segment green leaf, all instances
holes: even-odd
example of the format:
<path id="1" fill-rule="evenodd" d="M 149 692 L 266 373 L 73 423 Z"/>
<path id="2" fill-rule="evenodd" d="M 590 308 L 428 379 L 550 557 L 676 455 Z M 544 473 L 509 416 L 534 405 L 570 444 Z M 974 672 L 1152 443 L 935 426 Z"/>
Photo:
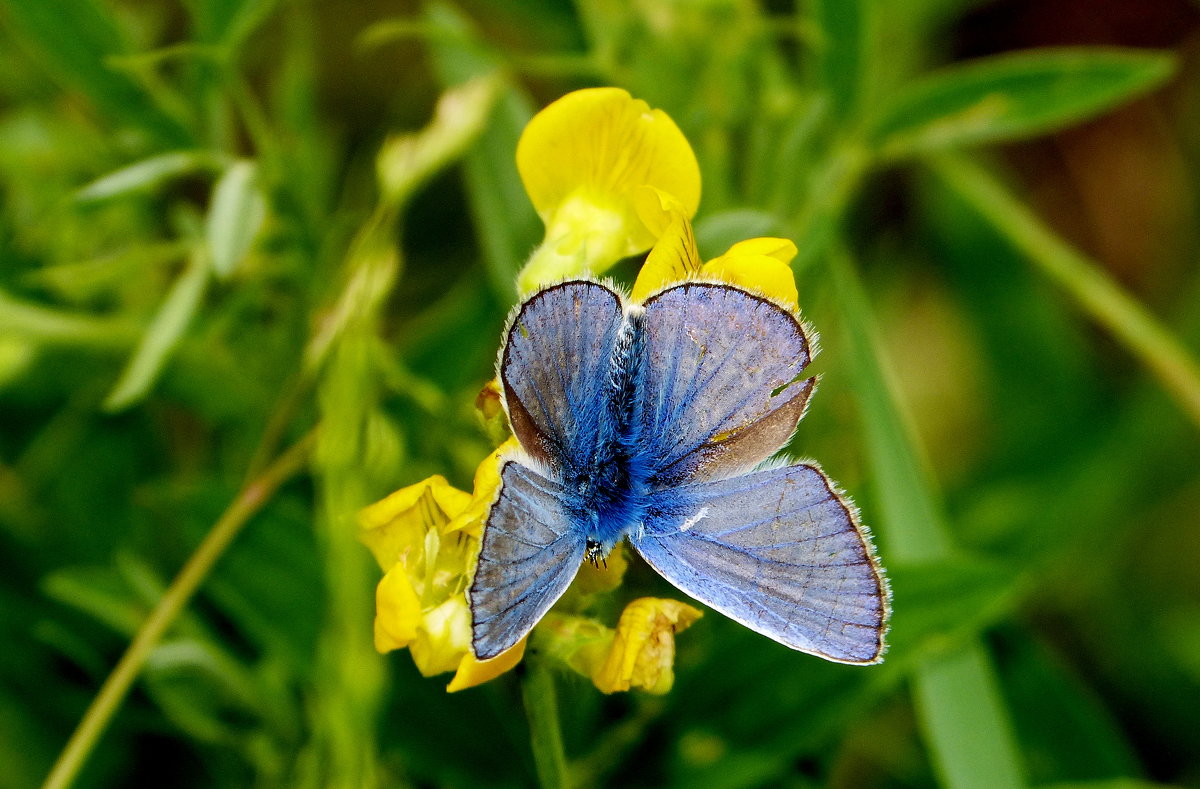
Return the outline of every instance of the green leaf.
<path id="1" fill-rule="evenodd" d="M 464 160 L 464 171 L 469 201 L 483 248 L 485 263 L 494 292 L 507 301 L 515 295 L 515 277 L 538 240 L 540 222 L 525 192 L 515 165 L 515 150 L 520 134 L 533 113 L 531 102 L 519 89 L 510 85 L 504 89 L 486 129 Z M 425 13 L 430 27 L 439 33 L 430 37 L 434 66 L 440 83 L 448 88 L 504 66 L 503 60 L 478 41 L 469 20 L 453 7 L 444 3 L 430 3 Z"/>
<path id="2" fill-rule="evenodd" d="M 139 343 L 121 376 L 103 404 L 105 411 L 117 412 L 137 402 L 148 392 L 175 348 L 199 306 L 209 280 L 209 266 L 205 255 L 197 252 L 192 255 L 187 267 L 174 284 Z"/>
<path id="3" fill-rule="evenodd" d="M 256 163 L 246 160 L 240 160 L 229 167 L 215 186 L 205 225 L 205 234 L 213 271 L 220 279 L 230 276 L 251 248 L 263 225 L 266 214 L 266 200 L 261 188 Z"/>
<path id="4" fill-rule="evenodd" d="M 870 3 L 857 0 L 811 0 L 811 14 L 819 32 L 819 37 L 815 45 L 816 70 L 823 87 L 831 97 L 835 113 L 840 119 L 852 116 L 858 108 L 862 93 L 866 56 L 866 42 L 869 20 Z"/>
<path id="5" fill-rule="evenodd" d="M 58 570 L 46 576 L 42 582 L 43 591 L 49 597 L 89 615 L 114 631 L 125 636 L 133 636 L 145 615 L 145 606 L 131 591 L 126 583 L 110 568 L 82 567 L 71 567 Z"/>
<path id="6" fill-rule="evenodd" d="M 1000 564 L 956 557 L 940 561 L 916 564 L 902 564 L 890 569 L 889 578 L 894 591 L 892 629 L 888 636 L 889 648 L 885 661 L 889 666 L 896 661 L 907 664 L 931 653 L 944 651 L 974 637 L 1012 610 L 1018 599 L 1021 579 L 1010 569 Z"/>
<path id="7" fill-rule="evenodd" d="M 943 785 L 952 789 L 1011 789 L 1025 785 L 1018 749 L 1009 730 L 1008 717 L 989 654 L 977 640 L 957 650 L 926 660 L 913 679 L 914 699 L 922 728 Z"/>
<path id="8" fill-rule="evenodd" d="M 121 318 L 99 318 L 79 312 L 58 309 L 16 299 L 0 290 L 0 333 L 37 344 L 102 348 L 123 347 L 129 344 L 136 335 L 136 328 Z"/>
<path id="9" fill-rule="evenodd" d="M 99 0 L 56 0 L 52 2 L 29 2 L 25 0 L 0 0 L 1 15 L 16 29 L 16 35 L 8 38 L 21 42 L 35 52 L 62 81 L 85 94 L 98 108 L 117 120 L 134 123 L 152 132 L 162 141 L 186 145 L 192 136 L 181 122 L 156 105 L 138 83 L 128 75 L 114 70 L 106 64 L 110 56 L 132 54 L 132 48 L 111 9 Z"/>
<path id="10" fill-rule="evenodd" d="M 1107 48 L 1056 48 L 1030 51 L 987 58 L 952 68 L 918 81 L 883 108 L 869 126 L 868 141 L 882 156 L 893 158 L 989 142 L 1012 140 L 1035 136 L 1090 118 L 1148 91 L 1162 83 L 1173 72 L 1174 60 L 1168 53 Z"/>
<path id="11" fill-rule="evenodd" d="M 151 157 L 117 170 L 93 181 L 76 192 L 75 199 L 82 203 L 95 203 L 134 193 L 147 192 L 174 178 L 201 171 L 216 170 L 224 165 L 227 158 L 213 151 L 196 150 L 192 151 L 176 151 Z"/>
<path id="12" fill-rule="evenodd" d="M 848 348 L 855 391 L 859 398 L 865 443 L 876 484 L 879 507 L 875 527 L 883 539 L 883 559 L 896 565 L 943 562 L 955 554 L 932 484 L 910 426 L 904 421 L 879 350 L 874 319 L 866 295 L 847 256 L 837 249 L 828 256 L 831 277 L 849 336 Z M 976 639 L 948 651 L 932 653 L 921 662 L 914 675 L 914 694 L 922 731 L 943 784 L 952 789 L 1013 789 L 1024 785 L 1023 768 L 988 653 Z"/>
<path id="13" fill-rule="evenodd" d="M 193 21 L 196 37 L 203 42 L 223 44 L 235 52 L 249 35 L 267 19 L 275 9 L 279 0 L 192 0 L 186 4 Z"/>
<path id="14" fill-rule="evenodd" d="M 1200 364 L 1182 341 L 1106 273 L 1104 267 L 1090 260 L 1049 229 L 1038 217 L 984 170 L 960 155 L 944 155 L 930 160 L 935 172 L 951 190 L 989 222 L 1093 319 L 1108 330 L 1159 379 L 1161 384 L 1195 425 L 1200 426 Z"/>

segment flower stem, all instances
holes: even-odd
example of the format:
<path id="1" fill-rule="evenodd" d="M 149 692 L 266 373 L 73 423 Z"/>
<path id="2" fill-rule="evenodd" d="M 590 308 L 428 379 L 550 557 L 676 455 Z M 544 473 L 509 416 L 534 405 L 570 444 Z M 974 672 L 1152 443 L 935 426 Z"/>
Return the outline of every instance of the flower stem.
<path id="1" fill-rule="evenodd" d="M 995 227 L 1034 264 L 1075 300 L 1088 315 L 1110 331 L 1130 352 L 1149 368 L 1193 423 L 1200 427 L 1200 364 L 1167 328 L 1108 276 L 1102 268 L 1059 238 L 984 169 L 962 157 L 947 155 L 930 161 L 933 171 L 949 188 Z"/>
<path id="2" fill-rule="evenodd" d="M 232 541 L 248 521 L 271 497 L 282 484 L 304 467 L 316 433 L 314 429 L 281 455 L 257 477 L 246 484 L 199 545 L 145 621 L 92 702 L 55 764 L 42 789 L 64 789 L 72 783 L 155 647 Z"/>
<path id="3" fill-rule="evenodd" d="M 553 674 L 536 659 L 527 660 L 527 669 L 522 682 L 522 695 L 530 730 L 532 750 L 540 786 L 544 789 L 567 789 L 570 785 L 558 711 L 557 698 Z"/>

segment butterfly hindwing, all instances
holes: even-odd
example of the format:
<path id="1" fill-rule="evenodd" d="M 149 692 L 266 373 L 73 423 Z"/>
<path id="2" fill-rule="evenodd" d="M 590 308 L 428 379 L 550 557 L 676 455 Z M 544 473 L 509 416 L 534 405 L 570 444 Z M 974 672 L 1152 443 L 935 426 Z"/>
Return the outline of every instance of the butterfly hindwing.
<path id="1" fill-rule="evenodd" d="M 815 466 L 799 465 L 757 471 L 723 480 L 692 483 L 654 494 L 651 510 L 655 513 L 631 540 L 646 561 L 681 590 L 743 624 L 793 648 L 839 662 L 872 663 L 881 660 L 889 594 L 867 533 L 858 523 L 850 505 L 837 494 L 828 478 Z"/>
<path id="2" fill-rule="evenodd" d="M 498 496 L 486 517 L 478 562 L 468 597 L 472 618 L 472 648 L 479 660 L 491 658 L 513 646 L 525 636 L 566 590 L 578 571 L 585 551 L 585 538 L 570 526 L 563 506 L 568 494 L 558 483 L 514 459 L 502 460 Z"/>
<path id="3" fill-rule="evenodd" d="M 646 465 L 652 472 L 650 487 L 665 487 L 696 479 L 724 476 L 749 468 L 773 455 L 786 443 L 802 415 L 816 380 L 801 375 L 811 356 L 810 341 L 800 320 L 779 305 L 733 286 L 714 283 L 686 283 L 665 289 L 645 302 L 645 335 L 642 433 Z"/>
<path id="4" fill-rule="evenodd" d="M 571 281 L 548 287 L 526 300 L 510 323 L 498 368 L 512 429 L 524 449 L 543 463 L 558 468 L 594 453 L 596 441 L 609 430 L 607 405 L 610 391 L 611 359 L 624 316 L 620 295 L 597 282 Z"/>

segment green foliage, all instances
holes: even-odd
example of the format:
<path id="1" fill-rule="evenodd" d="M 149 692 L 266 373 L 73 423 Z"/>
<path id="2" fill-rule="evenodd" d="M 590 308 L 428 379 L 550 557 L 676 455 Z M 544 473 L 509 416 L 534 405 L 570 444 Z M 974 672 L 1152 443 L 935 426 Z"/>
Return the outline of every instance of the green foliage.
<path id="1" fill-rule="evenodd" d="M 1161 84 L 1172 72 L 1173 60 L 1156 53 L 1081 48 L 1025 52 L 985 59 L 916 81 L 884 106 L 870 125 L 867 139 L 886 157 L 896 157 L 1039 135 L 1087 118 Z"/>
<path id="2" fill-rule="evenodd" d="M 1012 52 L 957 62 L 942 49 L 973 3 L 813 0 L 795 5 L 738 1 L 424 4 L 407 16 L 379 4 L 188 0 L 184 4 L 0 0 L 0 763 L 1 785 L 36 786 L 43 780 L 120 656 L 230 505 L 250 520 L 200 579 L 199 591 L 148 649 L 131 692 L 82 762 L 75 786 L 1184 786 L 1200 775 L 1200 613 L 1191 564 L 1200 547 L 1200 279 L 1195 238 L 1199 131 L 1194 105 L 1160 101 L 1105 127 L 1108 112 L 1159 90 L 1196 92 L 1170 52 L 1092 46 Z M 821 459 L 873 526 L 895 591 L 891 649 L 881 667 L 835 666 L 789 651 L 711 613 L 679 637 L 675 689 L 665 697 L 601 696 L 580 681 L 540 673 L 521 690 L 516 675 L 447 696 L 444 678 L 422 679 L 403 652 L 380 657 L 371 649 L 372 587 L 379 577 L 367 551 L 353 539 L 356 509 L 427 474 L 442 473 L 467 489 L 476 464 L 495 445 L 471 405 L 492 375 L 503 320 L 541 226 L 521 186 L 513 160 L 518 135 L 533 111 L 573 87 L 615 84 L 665 109 L 696 148 L 705 184 L 695 236 L 704 255 L 753 235 L 788 235 L 802 246 L 795 268 L 804 315 L 822 332 L 824 380 L 790 450 Z M 1041 164 L 1059 159 L 1067 138 L 1045 136 L 1090 120 L 1099 129 L 1137 129 L 1159 144 L 1123 149 L 1116 131 L 1073 149 L 1075 175 L 1130 157 L 1153 230 L 1167 241 L 1140 269 L 1109 270 L 1111 250 L 1148 250 L 1146 238 L 1114 220 L 1132 206 L 1081 214 L 1106 196 Z M 256 487 L 286 447 L 318 428 L 305 472 Z M 552 706 L 532 703 L 538 759 L 531 752 L 521 695 L 555 687 L 566 765 L 557 763 Z M 671 594 L 654 573 L 634 563 L 621 593 Z M 434 103 L 454 87 L 460 113 Z M 614 271 L 629 283 L 638 261 Z"/>

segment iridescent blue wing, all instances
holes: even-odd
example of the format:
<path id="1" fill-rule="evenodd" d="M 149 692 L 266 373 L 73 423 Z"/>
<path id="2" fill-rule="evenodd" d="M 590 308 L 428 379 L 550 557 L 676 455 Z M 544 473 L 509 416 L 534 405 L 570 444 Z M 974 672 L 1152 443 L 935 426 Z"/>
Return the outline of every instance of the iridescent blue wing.
<path id="1" fill-rule="evenodd" d="M 778 451 L 787 441 L 803 414 L 816 379 L 801 377 L 811 355 L 810 341 L 798 317 L 768 300 L 727 284 L 685 283 L 660 292 L 645 302 L 641 459 L 650 473 L 650 488 L 661 488 L 692 480 L 717 478 L 750 468 Z"/>
<path id="2" fill-rule="evenodd" d="M 468 597 L 472 618 L 472 648 L 479 660 L 491 658 L 513 646 L 525 636 L 566 590 L 580 567 L 585 552 L 585 536 L 571 527 L 564 509 L 567 493 L 558 483 L 515 460 L 502 460 L 499 493 L 486 518 L 478 562 Z"/>
<path id="3" fill-rule="evenodd" d="M 629 538 L 646 561 L 681 590 L 741 623 L 792 648 L 839 662 L 865 664 L 881 661 L 888 613 L 888 590 L 866 530 L 858 523 L 852 505 L 838 495 L 829 479 L 815 466 L 802 465 L 757 471 L 730 479 L 695 483 L 653 494 L 650 515 L 643 529 Z"/>
<path id="4" fill-rule="evenodd" d="M 499 362 L 499 374 L 504 394 L 504 402 L 514 433 L 524 449 L 538 460 L 554 468 L 581 464 L 579 459 L 593 456 L 596 444 L 610 430 L 608 405 L 611 398 L 611 361 L 624 316 L 619 294 L 596 282 L 571 281 L 545 288 L 523 303 L 511 321 Z"/>

